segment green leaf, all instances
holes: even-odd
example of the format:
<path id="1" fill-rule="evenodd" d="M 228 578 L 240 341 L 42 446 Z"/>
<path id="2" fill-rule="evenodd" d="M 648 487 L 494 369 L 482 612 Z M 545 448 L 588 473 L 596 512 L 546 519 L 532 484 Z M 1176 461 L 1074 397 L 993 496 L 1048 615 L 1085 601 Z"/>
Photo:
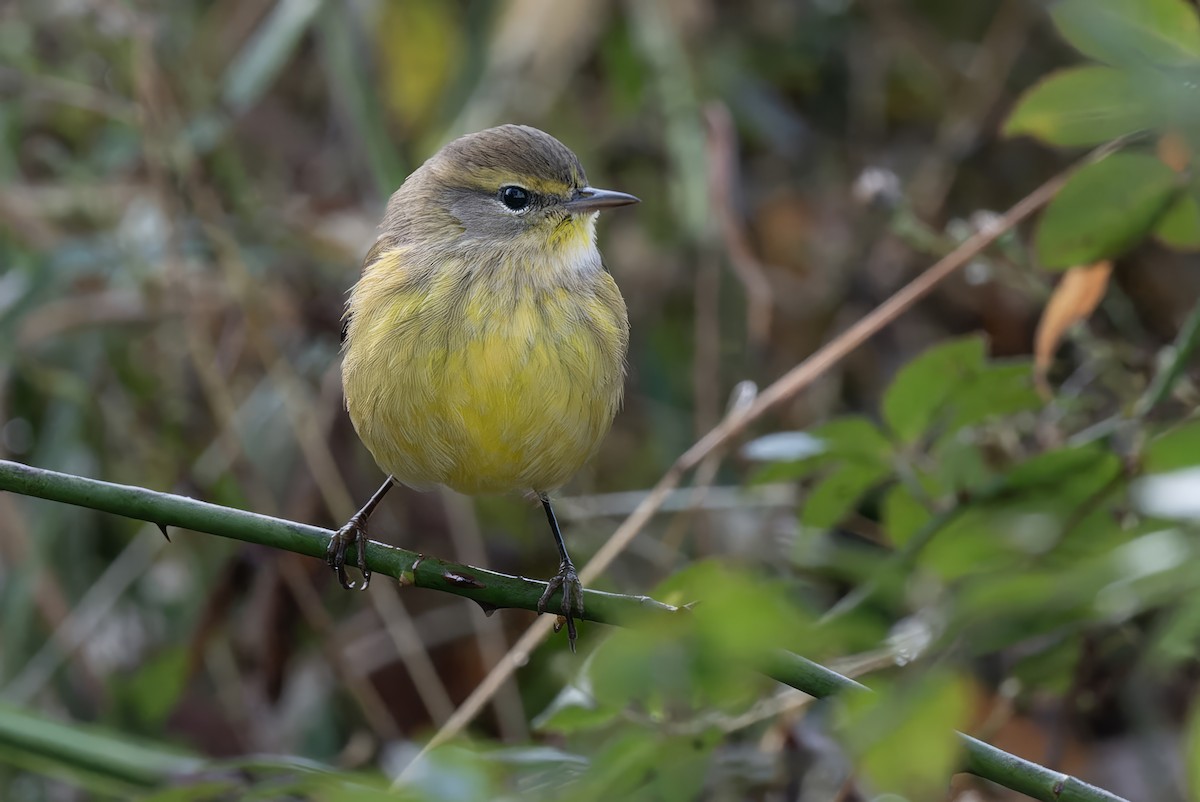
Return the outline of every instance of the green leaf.
<path id="1" fill-rule="evenodd" d="M 750 685 L 742 669 L 733 664 L 744 659 L 758 659 L 764 652 L 777 648 L 799 648 L 806 644 L 814 649 L 821 639 L 814 630 L 806 612 L 797 606 L 786 585 L 765 580 L 762 575 L 732 569 L 716 559 L 694 563 L 665 580 L 652 594 L 657 598 L 673 598 L 681 602 L 702 601 L 694 608 L 687 624 L 703 649 L 711 650 L 713 659 L 718 660 L 724 668 L 733 672 L 732 681 L 742 687 Z M 677 620 L 663 623 L 664 632 L 676 632 L 680 625 Z"/>
<path id="2" fill-rule="evenodd" d="M 589 672 L 592 683 L 592 693 L 599 708 L 623 709 L 632 703 L 652 713 L 668 708 L 687 709 L 703 702 L 702 684 L 698 680 L 696 666 L 697 661 L 693 630 L 694 622 L 688 621 L 686 630 L 670 632 L 656 626 L 638 627 L 616 630 L 597 647 L 590 661 Z M 720 692 L 719 683 L 711 683 L 710 687 Z"/>
<path id="3" fill-rule="evenodd" d="M 1069 146 L 1093 145 L 1160 124 L 1162 120 L 1145 90 L 1130 72 L 1104 66 L 1090 65 L 1054 72 L 1026 91 L 1010 114 L 1003 130 L 1008 137 L 1027 134 L 1050 144 Z"/>
<path id="4" fill-rule="evenodd" d="M 890 474 L 889 467 L 881 465 L 870 465 L 848 462 L 835 470 L 816 485 L 804 503 L 800 521 L 805 525 L 818 528 L 829 528 L 843 520 L 853 509 L 864 495 Z"/>
<path id="5" fill-rule="evenodd" d="M 693 579 L 704 579 L 695 589 L 695 598 L 704 600 L 693 609 L 697 632 L 706 651 L 727 670 L 742 660 L 757 661 L 776 648 L 796 649 L 815 644 L 812 624 L 806 613 L 797 606 L 786 583 L 767 580 L 760 574 L 731 570 L 713 561 L 700 568 Z M 737 668 L 736 682 L 743 687 L 754 686 Z"/>
<path id="6" fill-rule="evenodd" d="M 1200 465 L 1200 420 L 1193 420 L 1156 436 L 1146 447 L 1142 456 L 1142 465 L 1144 472 L 1149 474 L 1171 472 Z"/>
<path id="7" fill-rule="evenodd" d="M 885 393 L 882 406 L 883 417 L 897 437 L 906 442 L 915 441 L 929 426 L 959 382 L 979 372 L 984 366 L 985 346 L 982 337 L 972 336 L 935 346 L 911 361 L 901 369 Z"/>
<path id="8" fill-rule="evenodd" d="M 166 782 L 169 778 L 198 772 L 205 766 L 202 759 L 173 747 L 135 739 L 101 726 L 57 721 L 39 712 L 23 710 L 0 704 L 0 761 L 11 764 L 23 755 L 35 756 L 45 766 L 54 766 L 56 772 L 69 776 L 82 775 L 146 787 Z"/>
<path id="9" fill-rule="evenodd" d="M 770 463 L 758 470 L 753 472 L 746 484 L 753 485 L 760 485 L 769 483 L 793 481 L 803 479 L 821 470 L 830 461 L 826 455 L 818 455 L 807 459 Z"/>
<path id="10" fill-rule="evenodd" d="M 933 474 L 941 491 L 954 494 L 967 493 L 990 484 L 995 479 L 995 471 L 990 458 L 984 451 L 983 444 L 972 437 L 964 436 L 958 431 L 952 430 L 938 438 L 928 451 L 935 461 Z"/>
<path id="11" fill-rule="evenodd" d="M 873 422 L 862 416 L 845 416 L 830 421 L 818 427 L 811 433 L 825 444 L 827 454 L 865 462 L 884 464 L 890 457 L 892 447 L 890 442 Z"/>
<path id="12" fill-rule="evenodd" d="M 1200 63 L 1188 68 L 1153 72 L 1145 71 L 1141 74 L 1149 76 L 1143 81 L 1148 91 L 1153 93 L 1151 102 L 1159 113 L 1166 113 L 1167 125 L 1189 142 L 1194 153 L 1200 145 Z"/>
<path id="13" fill-rule="evenodd" d="M 697 736 L 681 735 L 668 738 L 655 734 L 657 748 L 642 778 L 627 778 L 639 780 L 627 794 L 600 793 L 595 799 L 599 802 L 609 802 L 615 799 L 627 799 L 631 802 L 684 802 L 704 798 L 705 784 L 714 761 L 713 751 L 722 739 L 720 730 L 715 727 Z"/>
<path id="14" fill-rule="evenodd" d="M 551 794 L 559 798 L 569 798 L 574 802 L 605 802 L 618 799 L 633 802 L 674 802 L 699 798 L 713 759 L 711 752 L 719 739 L 719 733 L 715 730 L 695 736 L 667 737 L 650 729 L 626 728 L 609 740 L 597 751 L 587 772 L 568 794 Z"/>
<path id="15" fill-rule="evenodd" d="M 676 620 L 651 619 L 633 627 L 616 629 L 596 649 L 589 661 L 587 675 L 594 704 L 600 709 L 625 710 L 631 703 L 651 715 L 679 713 L 706 708 L 734 709 L 753 702 L 770 683 L 769 679 L 748 679 L 746 671 L 775 648 L 812 648 L 823 639 L 815 637 L 809 616 L 792 602 L 787 586 L 729 568 L 714 560 L 695 563 L 671 576 L 655 592 L 656 597 L 671 598 L 680 603 L 700 601 L 690 615 Z"/>
<path id="16" fill-rule="evenodd" d="M 933 669 L 909 681 L 888 686 L 881 682 L 874 683 L 878 694 L 847 694 L 839 698 L 839 728 L 857 765 L 877 789 L 894 793 L 909 799 L 930 799 L 942 797 L 949 777 L 958 767 L 961 747 L 954 730 L 966 725 L 971 712 L 971 695 L 968 681 L 947 671 Z"/>
<path id="17" fill-rule="evenodd" d="M 916 562 L 925 577 L 936 577 L 945 583 L 955 583 L 967 577 L 977 578 L 1011 569 L 1014 563 L 1027 560 L 1029 556 L 1007 537 L 1011 516 L 998 520 L 996 507 L 969 507 L 941 528 L 918 555 Z"/>
<path id="18" fill-rule="evenodd" d="M 947 632 L 969 634 L 970 648 L 977 653 L 997 652 L 1018 642 L 1027 643 L 1043 634 L 1054 633 L 1054 639 L 1060 638 L 1076 623 L 1087 619 L 1092 613 L 1092 606 L 1097 595 L 1111 580 L 1108 572 L 1100 573 L 1090 567 L 1051 571 L 1033 569 L 1026 563 L 1016 570 L 979 572 L 970 582 L 960 582 L 961 592 L 957 594 Z"/>
<path id="19" fill-rule="evenodd" d="M 974 380 L 962 383 L 951 391 L 947 406 L 952 415 L 950 429 L 959 429 L 985 422 L 995 418 L 1013 415 L 1019 412 L 1041 408 L 1042 402 L 1034 387 L 1032 370 L 1028 359 L 989 364 Z"/>
<path id="20" fill-rule="evenodd" d="M 1200 19 L 1186 0 L 1062 0 L 1051 9 L 1051 16 L 1063 37 L 1085 55 L 1110 64 L 1120 66 L 1141 66 L 1147 64 L 1172 67 L 1200 64 Z"/>
<path id="21" fill-rule="evenodd" d="M 1155 237 L 1169 247 L 1179 250 L 1191 251 L 1200 250 L 1200 202 L 1195 191 L 1183 195 L 1163 214 L 1154 232 Z"/>
<path id="22" fill-rule="evenodd" d="M 596 754 L 581 786 L 573 789 L 572 798 L 579 800 L 603 799 L 602 794 L 613 794 L 626 795 L 634 792 L 652 776 L 653 767 L 658 758 L 658 753 L 655 735 L 647 729 L 629 728 L 620 732 L 604 744 L 603 749 Z"/>
<path id="23" fill-rule="evenodd" d="M 1015 467 L 1003 477 L 1005 494 L 1049 495 L 1067 506 L 1088 496 L 1113 479 L 1120 470 L 1120 461 L 1110 449 L 1095 443 L 1044 452 Z"/>
<path id="24" fill-rule="evenodd" d="M 894 545 L 900 546 L 907 542 L 931 517 L 929 510 L 915 497 L 910 489 L 903 485 L 896 485 L 889 490 L 884 498 L 882 512 L 884 530 Z"/>
<path id="25" fill-rule="evenodd" d="M 1085 166 L 1073 175 L 1043 213 L 1036 233 L 1036 246 L 1039 258 L 1044 267 L 1063 269 L 1119 256 L 1137 244 L 1158 222 L 1175 197 L 1178 177 L 1172 170 L 1153 156 L 1136 153 L 1119 153 L 1099 162 Z"/>

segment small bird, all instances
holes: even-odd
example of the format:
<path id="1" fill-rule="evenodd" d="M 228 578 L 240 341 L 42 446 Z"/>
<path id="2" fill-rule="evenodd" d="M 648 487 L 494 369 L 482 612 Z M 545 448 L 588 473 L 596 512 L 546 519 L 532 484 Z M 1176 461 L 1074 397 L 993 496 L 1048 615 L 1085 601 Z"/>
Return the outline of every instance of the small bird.
<path id="1" fill-rule="evenodd" d="M 598 211 L 640 202 L 633 195 L 590 187 L 577 156 L 557 139 L 533 127 L 508 124 L 464 136 L 449 143 L 408 177 L 390 199 L 381 228 L 348 302 L 342 373 L 346 405 L 356 432 L 389 478 L 331 540 L 326 557 L 344 588 L 355 588 L 344 570 L 346 547 L 355 543 L 362 589 L 369 583 L 364 550 L 367 518 L 395 482 L 421 489 L 442 485 L 466 494 L 527 493 L 541 501 L 560 556 L 560 566 L 538 603 L 540 613 L 558 590 L 572 650 L 576 643 L 575 617 L 583 616 L 583 590 L 557 522 L 549 497 L 594 456 L 622 401 L 629 328 L 625 303 L 594 242 Z"/>

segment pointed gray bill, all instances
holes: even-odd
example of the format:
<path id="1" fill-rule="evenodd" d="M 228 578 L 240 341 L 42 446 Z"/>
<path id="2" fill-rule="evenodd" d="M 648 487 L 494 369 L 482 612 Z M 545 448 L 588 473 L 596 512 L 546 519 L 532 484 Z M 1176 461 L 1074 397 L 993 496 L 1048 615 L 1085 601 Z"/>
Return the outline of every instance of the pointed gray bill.
<path id="1" fill-rule="evenodd" d="M 572 213 L 588 212 L 640 203 L 640 199 L 632 195 L 617 191 L 588 187 L 584 187 L 576 191 L 575 195 L 563 205 Z"/>

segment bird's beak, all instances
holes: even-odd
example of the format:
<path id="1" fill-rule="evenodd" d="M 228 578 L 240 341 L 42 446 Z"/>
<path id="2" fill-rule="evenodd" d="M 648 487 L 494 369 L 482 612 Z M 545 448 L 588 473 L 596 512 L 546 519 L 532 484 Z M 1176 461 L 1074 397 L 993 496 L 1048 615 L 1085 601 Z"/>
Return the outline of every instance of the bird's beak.
<path id="1" fill-rule="evenodd" d="M 640 199 L 632 195 L 617 191 L 587 187 L 577 189 L 572 198 L 564 204 L 565 208 L 572 213 L 583 213 L 597 211 L 601 209 L 619 207 L 639 203 Z"/>

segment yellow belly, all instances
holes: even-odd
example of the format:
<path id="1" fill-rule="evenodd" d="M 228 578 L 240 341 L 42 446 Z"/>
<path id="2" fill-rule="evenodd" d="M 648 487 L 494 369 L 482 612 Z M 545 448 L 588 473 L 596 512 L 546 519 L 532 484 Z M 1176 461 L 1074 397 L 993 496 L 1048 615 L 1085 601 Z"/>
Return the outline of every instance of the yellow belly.
<path id="1" fill-rule="evenodd" d="M 382 468 L 402 482 L 417 487 L 441 484 L 468 494 L 520 491 L 549 492 L 564 484 L 595 452 L 609 428 L 622 396 L 627 329 L 625 306 L 610 276 L 602 271 L 578 286 L 550 288 L 480 280 L 465 288 L 461 278 L 450 271 L 424 282 L 395 286 L 373 293 L 362 281 L 353 298 L 342 373 L 347 406 L 357 432 Z"/>

